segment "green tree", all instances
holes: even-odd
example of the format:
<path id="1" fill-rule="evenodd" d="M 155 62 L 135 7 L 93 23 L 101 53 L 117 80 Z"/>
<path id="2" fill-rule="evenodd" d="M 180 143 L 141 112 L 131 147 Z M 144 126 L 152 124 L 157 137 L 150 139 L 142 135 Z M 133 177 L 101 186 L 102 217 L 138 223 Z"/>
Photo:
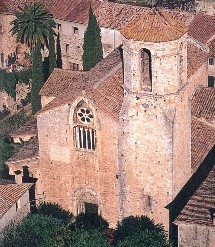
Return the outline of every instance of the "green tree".
<path id="1" fill-rule="evenodd" d="M 172 246 L 168 240 L 166 234 L 163 232 L 156 230 L 145 230 L 143 231 L 137 232 L 131 235 L 129 235 L 122 240 L 119 241 L 117 245 L 117 247 L 160 247 L 170 247 Z"/>
<path id="2" fill-rule="evenodd" d="M 67 224 L 73 219 L 73 214 L 68 211 L 64 210 L 61 206 L 55 203 L 50 203 L 46 202 L 48 203 L 44 203 L 40 205 L 39 205 L 35 213 L 42 215 L 44 215 L 51 216 L 60 220 L 64 223 Z"/>
<path id="3" fill-rule="evenodd" d="M 146 216 L 130 216 L 125 218 L 119 223 L 118 224 L 117 229 L 115 233 L 115 237 L 117 241 L 120 240 L 125 239 L 125 237 L 132 235 L 135 233 L 145 231 L 145 230 L 154 231 L 154 230 L 159 232 L 163 234 L 165 234 L 165 231 L 163 226 L 159 224 L 155 224 L 153 220 L 150 219 Z"/>
<path id="4" fill-rule="evenodd" d="M 100 61 L 102 60 L 103 56 L 102 46 L 101 37 L 101 31 L 96 19 L 96 17 L 93 13 L 92 7 L 90 5 L 89 15 L 89 19 L 87 28 L 84 35 L 83 54 L 82 58 L 83 60 L 83 70 L 85 71 L 89 70 L 94 66 Z"/>
<path id="5" fill-rule="evenodd" d="M 49 36 L 50 28 L 52 29 L 55 25 L 51 14 L 38 3 L 34 3 L 29 5 L 25 5 L 24 9 L 15 13 L 15 19 L 11 23 L 13 26 L 11 30 L 12 35 L 16 35 L 16 41 L 28 46 L 32 52 L 32 92 L 31 98 L 32 108 L 32 113 L 35 114 L 39 110 L 41 106 L 39 92 L 40 89 L 43 84 L 42 68 L 41 45 L 44 44 L 48 44 L 47 40 Z"/>
<path id="6" fill-rule="evenodd" d="M 60 35 L 58 32 L 57 36 L 56 45 L 57 59 L 57 68 L 62 68 L 62 57 L 61 48 L 60 39 Z"/>
<path id="7" fill-rule="evenodd" d="M 52 73 L 53 69 L 57 67 L 56 58 L 55 47 L 54 32 L 52 28 L 52 26 L 49 31 L 49 76 Z"/>
<path id="8" fill-rule="evenodd" d="M 29 215 L 21 224 L 17 226 L 13 226 L 9 228 L 4 232 L 3 236 L 0 241 L 0 247 L 28 247 L 26 246 L 33 247 L 58 247 L 69 246 L 65 243 L 70 239 L 70 230 L 63 224 L 58 223 L 55 219 L 49 216 L 37 215 Z"/>
<path id="9" fill-rule="evenodd" d="M 34 115 L 41 107 L 41 98 L 39 94 L 39 92 L 42 86 L 44 81 L 43 74 L 42 58 L 41 51 L 41 44 L 39 43 L 37 43 L 33 51 L 32 58 L 33 56 L 32 73 L 32 81 L 31 96 L 32 114 Z"/>
<path id="10" fill-rule="evenodd" d="M 70 242 L 70 244 L 68 244 L 68 247 L 110 247 L 110 246 L 106 237 L 102 236 L 101 232 L 95 229 L 91 230 L 77 229 L 73 231 L 72 232 Z"/>
<path id="11" fill-rule="evenodd" d="M 108 228 L 109 225 L 107 221 L 103 219 L 100 215 L 96 214 L 92 214 L 88 213 L 84 214 L 85 213 L 80 213 L 76 218 L 74 224 L 74 225 L 76 228 L 91 229 L 96 229 L 101 230 L 105 228 Z"/>

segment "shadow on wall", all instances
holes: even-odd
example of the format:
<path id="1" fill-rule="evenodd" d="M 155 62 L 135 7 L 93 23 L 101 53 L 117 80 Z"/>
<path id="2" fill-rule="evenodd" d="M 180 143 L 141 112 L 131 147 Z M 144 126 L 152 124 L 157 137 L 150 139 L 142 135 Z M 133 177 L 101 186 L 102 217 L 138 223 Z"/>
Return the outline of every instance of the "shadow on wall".
<path id="1" fill-rule="evenodd" d="M 191 177 L 175 198 L 170 204 L 165 207 L 169 209 L 170 225 L 169 231 L 170 235 L 170 239 L 172 240 L 173 244 L 174 247 L 178 246 L 177 242 L 178 240 L 178 226 L 173 223 L 187 203 L 192 196 L 202 183 L 208 176 L 215 164 L 215 146 L 214 146 L 196 171 Z"/>

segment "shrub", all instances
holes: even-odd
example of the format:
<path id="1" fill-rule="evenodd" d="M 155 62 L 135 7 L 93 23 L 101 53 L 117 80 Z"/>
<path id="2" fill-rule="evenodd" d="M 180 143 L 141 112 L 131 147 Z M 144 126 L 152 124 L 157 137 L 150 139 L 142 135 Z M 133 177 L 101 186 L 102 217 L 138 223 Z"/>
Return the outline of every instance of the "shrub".
<path id="1" fill-rule="evenodd" d="M 101 232 L 95 229 L 91 230 L 77 229 L 71 233 L 70 245 L 69 243 L 68 247 L 107 247 L 111 245 L 109 245 L 106 237 L 102 236 Z"/>
<path id="2" fill-rule="evenodd" d="M 129 235 L 122 240 L 119 241 L 117 245 L 117 247 L 170 247 L 172 246 L 168 240 L 166 235 L 162 230 L 162 232 L 158 230 L 145 230 L 141 232 L 137 232 L 131 235 Z"/>
<path id="3" fill-rule="evenodd" d="M 70 231 L 62 224 L 57 223 L 55 219 L 49 216 L 37 215 L 31 215 L 25 219 L 23 223 L 17 226 L 12 226 L 4 233 L 3 237 L 0 241 L 0 247 L 41 247 L 59 247 L 68 246 L 64 244 L 70 236 Z"/>
<path id="4" fill-rule="evenodd" d="M 36 211 L 37 214 L 51 216 L 60 220 L 64 223 L 67 224 L 73 219 L 73 214 L 63 209 L 60 205 L 53 203 L 44 203 L 40 205 L 39 206 Z"/>
<path id="5" fill-rule="evenodd" d="M 139 216 L 133 217 L 135 216 L 130 216 L 125 218 L 119 223 L 118 224 L 117 229 L 115 233 L 115 237 L 117 241 L 123 239 L 128 236 L 132 235 L 135 233 L 145 231 L 145 230 L 154 231 L 154 230 L 163 233 L 161 234 L 165 234 L 165 231 L 163 226 L 159 224 L 155 224 L 153 220 L 150 219 L 146 216 Z"/>
<path id="6" fill-rule="evenodd" d="M 100 215 L 96 214 L 92 214 L 88 213 L 86 214 L 82 213 L 78 215 L 75 220 L 74 226 L 78 228 L 89 229 L 96 229 L 100 230 L 106 228 L 108 228 L 109 225 L 107 221 L 103 219 Z"/>

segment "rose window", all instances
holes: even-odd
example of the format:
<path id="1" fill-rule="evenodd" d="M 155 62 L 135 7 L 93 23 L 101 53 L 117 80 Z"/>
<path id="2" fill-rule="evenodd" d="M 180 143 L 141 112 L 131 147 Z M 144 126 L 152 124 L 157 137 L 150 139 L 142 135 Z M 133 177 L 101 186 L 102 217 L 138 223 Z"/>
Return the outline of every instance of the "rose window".
<path id="1" fill-rule="evenodd" d="M 77 112 L 77 117 L 80 122 L 84 124 L 88 124 L 92 122 L 93 120 L 93 116 L 92 111 L 87 108 L 80 108 Z"/>

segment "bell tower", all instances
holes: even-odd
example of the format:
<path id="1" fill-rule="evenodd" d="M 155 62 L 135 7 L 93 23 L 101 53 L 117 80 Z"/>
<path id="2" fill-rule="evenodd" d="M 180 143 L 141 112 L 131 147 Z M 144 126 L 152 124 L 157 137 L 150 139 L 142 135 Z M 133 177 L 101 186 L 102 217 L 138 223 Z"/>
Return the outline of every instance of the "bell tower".
<path id="1" fill-rule="evenodd" d="M 122 203 L 121 208 L 121 214 L 123 218 L 129 215 L 147 215 L 158 223 L 163 223 L 167 228 L 168 224 L 168 210 L 164 208 L 173 198 L 181 188 L 190 175 L 190 146 L 186 144 L 190 142 L 190 135 L 188 130 L 190 127 L 190 123 L 188 102 L 184 105 L 180 103 L 180 91 L 187 82 L 187 27 L 180 22 L 174 19 L 173 14 L 169 11 L 152 9 L 146 10 L 145 15 L 140 17 L 140 19 L 124 27 L 121 31 L 123 38 L 124 85 L 125 95 L 121 114 L 120 139 L 119 170 L 121 174 L 119 180 L 121 190 L 120 194 Z M 181 109 L 185 117 L 184 123 L 184 129 L 181 129 Z M 178 155 L 183 150 L 184 156 L 180 158 L 183 164 L 180 167 Z M 181 146 L 181 150 L 175 150 L 177 145 Z"/>

